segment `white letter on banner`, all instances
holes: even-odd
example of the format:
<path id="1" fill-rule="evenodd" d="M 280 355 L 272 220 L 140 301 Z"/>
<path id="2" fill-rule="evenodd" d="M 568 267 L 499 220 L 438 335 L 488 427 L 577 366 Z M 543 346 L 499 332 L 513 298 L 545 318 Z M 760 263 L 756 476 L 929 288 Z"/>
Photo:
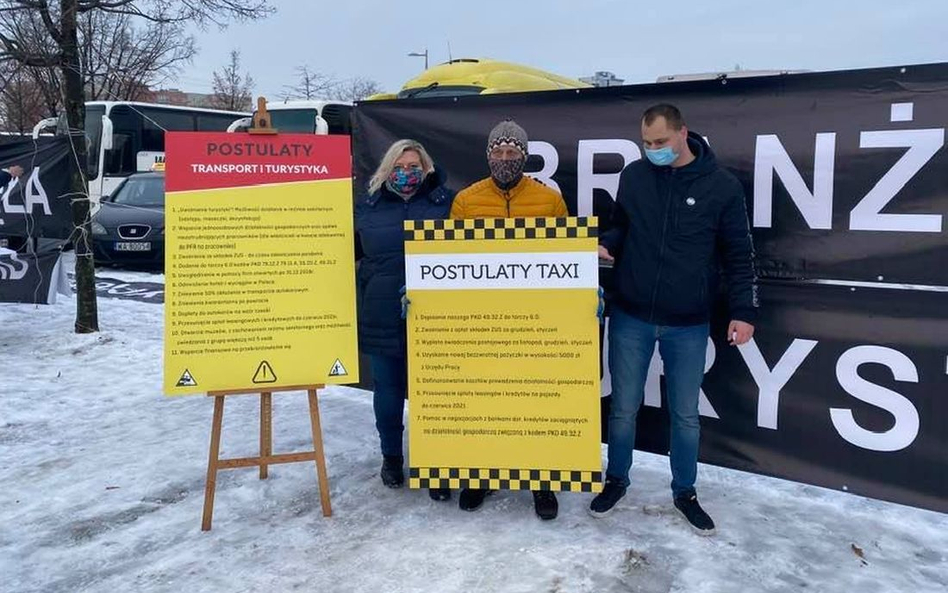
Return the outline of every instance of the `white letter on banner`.
<path id="1" fill-rule="evenodd" d="M 35 204 L 41 204 L 45 215 L 50 215 L 52 214 L 46 192 L 39 179 L 40 167 L 36 166 L 33 170 L 27 183 L 24 202 L 27 212 L 32 212 Z"/>
<path id="2" fill-rule="evenodd" d="M 813 189 L 812 194 L 776 135 L 758 135 L 756 141 L 754 187 L 754 227 L 772 228 L 773 191 L 773 177 L 775 171 L 811 229 L 831 229 L 832 223 L 833 186 L 835 159 L 835 133 L 817 133 L 816 138 Z"/>
<path id="3" fill-rule="evenodd" d="M 852 210 L 850 216 L 850 230 L 922 232 L 937 233 L 942 232 L 942 216 L 937 214 L 908 214 L 880 213 L 886 206 L 930 160 L 944 144 L 945 129 L 922 129 L 918 130 L 863 131 L 860 136 L 860 148 L 894 148 L 909 147 L 907 151 Z"/>
<path id="4" fill-rule="evenodd" d="M 528 141 L 528 151 L 532 157 L 535 155 L 541 157 L 543 165 L 540 171 L 534 172 L 525 172 L 525 174 L 556 190 L 562 194 L 559 185 L 553 178 L 558 168 L 559 162 L 559 157 L 555 147 L 550 143 L 543 141 Z"/>
<path id="5" fill-rule="evenodd" d="M 2 206 L 4 211 L 11 214 L 25 214 L 26 210 L 24 205 L 11 204 L 9 199 L 13 191 L 19 183 L 19 178 L 15 178 L 7 185 L 2 197 Z"/>
<path id="6" fill-rule="evenodd" d="M 859 447 L 873 451 L 892 452 L 906 448 L 914 442 L 919 430 L 919 415 L 913 403 L 899 393 L 867 381 L 858 375 L 858 367 L 865 363 L 883 364 L 891 369 L 895 380 L 918 383 L 917 368 L 909 358 L 897 350 L 878 346 L 859 346 L 846 351 L 838 361 L 836 369 L 837 378 L 842 388 L 857 399 L 886 410 L 896 418 L 892 428 L 883 432 L 875 432 L 864 429 L 856 423 L 851 409 L 831 408 L 830 413 L 833 424 L 842 438 Z"/>
<path id="7" fill-rule="evenodd" d="M 577 159 L 577 207 L 579 216 L 593 216 L 593 190 L 598 188 L 606 190 L 615 201 L 621 172 L 598 174 L 593 172 L 595 154 L 617 154 L 623 157 L 623 168 L 629 164 L 641 158 L 641 153 L 638 146 L 633 141 L 622 139 L 599 139 L 595 140 L 580 140 L 578 144 Z"/>
<path id="8" fill-rule="evenodd" d="M 9 254 L 10 263 L 0 261 L 0 279 L 5 280 L 20 280 L 25 277 L 29 267 L 28 262 L 20 260 L 15 252 Z M 14 263 L 19 265 L 15 267 Z"/>
<path id="9" fill-rule="evenodd" d="M 751 339 L 748 343 L 738 347 L 740 353 L 748 367 L 755 382 L 759 389 L 757 423 L 759 427 L 776 430 L 778 423 L 778 411 L 780 392 L 816 345 L 818 341 L 802 339 L 794 339 L 790 346 L 773 368 L 769 369 L 767 364 L 755 341 Z"/>

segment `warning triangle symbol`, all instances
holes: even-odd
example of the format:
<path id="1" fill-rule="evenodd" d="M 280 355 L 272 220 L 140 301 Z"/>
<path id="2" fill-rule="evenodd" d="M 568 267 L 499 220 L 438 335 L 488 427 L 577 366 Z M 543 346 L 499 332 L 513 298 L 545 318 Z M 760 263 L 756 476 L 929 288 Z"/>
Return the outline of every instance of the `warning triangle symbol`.
<path id="1" fill-rule="evenodd" d="M 264 360 L 259 365 L 253 379 L 253 383 L 258 384 L 269 383 L 273 383 L 277 381 L 277 378 L 272 368 L 268 362 Z"/>
<path id="2" fill-rule="evenodd" d="M 349 374 L 346 369 L 340 360 L 336 359 L 329 373 L 329 376 L 344 376 Z"/>
<path id="3" fill-rule="evenodd" d="M 176 385 L 176 387 L 190 387 L 197 386 L 198 384 L 191 374 L 189 370 L 186 368 Z"/>

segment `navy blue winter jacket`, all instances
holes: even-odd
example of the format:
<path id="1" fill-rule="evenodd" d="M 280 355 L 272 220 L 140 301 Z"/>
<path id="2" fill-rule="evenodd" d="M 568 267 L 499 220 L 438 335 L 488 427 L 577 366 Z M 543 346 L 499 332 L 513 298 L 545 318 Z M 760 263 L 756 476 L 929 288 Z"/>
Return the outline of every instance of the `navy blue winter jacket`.
<path id="1" fill-rule="evenodd" d="M 621 174 L 611 228 L 599 240 L 616 259 L 614 266 L 615 303 L 628 313 L 648 323 L 674 326 L 695 325 L 708 322 L 721 271 L 727 286 L 731 319 L 754 323 L 758 314 L 753 248 L 742 185 L 732 174 L 719 167 L 709 145 L 697 134 L 689 133 L 688 144 L 697 159 L 682 168 L 656 167 L 644 158 L 628 165 Z"/>
<path id="2" fill-rule="evenodd" d="M 401 318 L 400 290 L 405 284 L 404 243 L 404 222 L 408 220 L 447 219 L 455 193 L 444 187 L 444 175 L 437 169 L 426 177 L 421 188 L 407 201 L 384 187 L 374 194 L 360 199 L 355 209 L 356 247 L 356 258 L 360 261 L 357 276 L 357 296 L 359 347 L 362 352 L 372 355 L 404 356 L 406 352 L 405 323 Z"/>

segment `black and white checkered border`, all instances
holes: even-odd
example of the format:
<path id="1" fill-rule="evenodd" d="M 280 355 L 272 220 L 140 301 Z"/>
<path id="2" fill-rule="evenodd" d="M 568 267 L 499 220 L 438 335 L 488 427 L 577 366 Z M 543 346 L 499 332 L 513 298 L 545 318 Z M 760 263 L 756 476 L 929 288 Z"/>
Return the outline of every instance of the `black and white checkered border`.
<path id="1" fill-rule="evenodd" d="M 406 221 L 404 225 L 405 241 L 505 239 L 541 239 L 598 237 L 597 221 L 596 217 L 577 217 L 545 218 L 537 218 L 438 220 L 418 220 Z"/>
<path id="2" fill-rule="evenodd" d="M 512 490 L 586 492 L 597 492 L 601 490 L 603 476 L 601 471 L 592 471 L 487 468 L 409 467 L 409 487 L 414 488 L 447 488 L 456 489 L 465 488 L 499 490 Z"/>

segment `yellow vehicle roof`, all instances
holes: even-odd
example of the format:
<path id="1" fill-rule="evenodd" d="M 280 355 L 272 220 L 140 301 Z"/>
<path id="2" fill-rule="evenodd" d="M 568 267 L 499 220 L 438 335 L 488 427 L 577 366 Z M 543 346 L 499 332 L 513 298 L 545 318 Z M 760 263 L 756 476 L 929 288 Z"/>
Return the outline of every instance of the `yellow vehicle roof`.
<path id="1" fill-rule="evenodd" d="M 456 87 L 460 94 L 475 94 L 477 88 L 481 89 L 480 94 L 586 88 L 592 87 L 578 80 L 561 76 L 530 67 L 507 62 L 487 59 L 458 59 L 431 68 L 405 83 L 399 96 L 403 96 L 413 89 Z"/>

